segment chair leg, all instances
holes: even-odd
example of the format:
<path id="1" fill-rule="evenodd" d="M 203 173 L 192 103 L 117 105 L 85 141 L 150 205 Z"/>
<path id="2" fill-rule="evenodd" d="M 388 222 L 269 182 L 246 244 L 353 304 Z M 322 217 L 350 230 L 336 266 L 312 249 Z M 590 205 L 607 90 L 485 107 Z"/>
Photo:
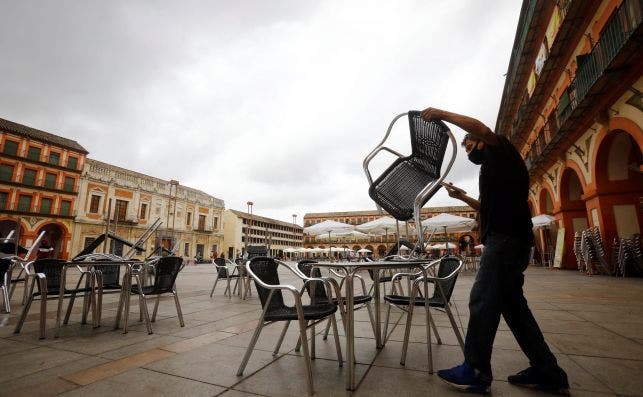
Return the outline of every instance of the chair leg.
<path id="1" fill-rule="evenodd" d="M 463 350 L 464 353 L 464 342 L 458 326 L 456 322 L 452 312 L 450 308 L 449 303 L 445 303 L 445 310 L 456 335 L 456 339 L 457 338 L 462 350 Z"/>
<path id="2" fill-rule="evenodd" d="M 153 332 L 147 307 L 147 301 L 146 297 L 143 293 L 139 292 L 139 298 L 140 310 L 145 320 L 148 332 L 148 334 L 153 334 Z"/>
<path id="3" fill-rule="evenodd" d="M 46 339 L 46 316 L 47 304 L 46 279 L 39 279 L 41 295 L 40 321 L 40 339 Z"/>
<path id="4" fill-rule="evenodd" d="M 37 280 L 38 279 L 34 278 L 31 285 L 29 289 L 29 297 L 23 308 L 20 318 L 13 333 L 19 334 L 24 324 L 27 315 L 29 311 L 34 298 L 33 293 Z"/>
<path id="5" fill-rule="evenodd" d="M 308 391 L 310 395 L 314 394 L 314 390 L 312 372 L 312 366 L 306 332 L 307 324 L 306 320 L 303 317 L 303 310 L 299 315 L 300 339 L 303 348 L 303 352 L 306 368 L 308 383 Z"/>
<path id="6" fill-rule="evenodd" d="M 7 286 L 6 275 L 5 276 L 5 282 L 3 286 L 2 285 L 3 297 L 3 301 L 6 314 L 11 312 L 10 303 L 10 299 L 9 299 Z"/>
<path id="7" fill-rule="evenodd" d="M 156 317 L 160 301 L 160 294 L 158 294 L 156 299 L 152 317 L 151 320 L 151 322 L 155 322 Z"/>
<path id="8" fill-rule="evenodd" d="M 383 332 L 384 340 L 381 342 L 385 345 L 388 339 L 388 327 L 390 318 L 391 306 L 389 303 L 387 306 L 387 310 L 385 318 L 384 333 Z"/>
<path id="9" fill-rule="evenodd" d="M 180 326 L 183 327 L 185 326 L 181 308 L 177 292 L 175 291 L 177 290 L 173 290 L 173 294 L 177 311 L 178 319 L 179 317 Z"/>
<path id="10" fill-rule="evenodd" d="M 273 352 L 273 356 L 277 355 L 282 343 L 286 333 L 291 321 L 289 320 L 287 320 L 283 328 L 277 343 L 274 351 Z"/>
<path id="11" fill-rule="evenodd" d="M 441 339 L 439 334 L 435 323 L 432 316 L 429 318 L 431 327 L 433 331 L 436 336 L 436 343 L 441 345 L 442 343 Z"/>
<path id="12" fill-rule="evenodd" d="M 67 325 L 69 320 L 70 316 L 75 300 L 76 295 L 75 293 L 71 295 L 68 306 L 63 323 L 65 325 Z"/>
<path id="13" fill-rule="evenodd" d="M 124 300 L 124 314 L 123 329 L 123 333 L 127 333 L 128 322 L 129 318 L 130 304 L 131 294 L 128 289 L 128 291 L 125 291 Z"/>
<path id="14" fill-rule="evenodd" d="M 404 366 L 407 352 L 408 345 L 410 334 L 410 330 L 412 321 L 412 317 L 414 305 L 410 304 L 408 308 L 407 315 L 407 319 L 405 329 L 404 339 L 400 364 Z"/>
<path id="15" fill-rule="evenodd" d="M 262 315 L 256 328 L 245 354 L 239 367 L 236 376 L 242 376 L 253 350 L 264 325 L 263 316 Z"/>
<path id="16" fill-rule="evenodd" d="M 215 290 L 215 288 L 219 280 L 219 279 L 218 272 L 212 288 L 210 293 L 210 297 L 212 297 Z"/>
<path id="17" fill-rule="evenodd" d="M 343 359 L 342 355 L 340 341 L 339 342 L 338 328 L 336 323 L 336 319 L 333 313 L 329 322 L 332 325 L 333 329 L 334 336 L 337 355 L 339 367 L 343 367 Z"/>
<path id="18" fill-rule="evenodd" d="M 227 285 L 225 290 L 224 291 L 224 296 L 229 293 L 230 295 L 229 294 L 230 298 L 232 296 L 232 292 L 230 288 L 230 277 L 226 277 L 226 285 Z"/>
<path id="19" fill-rule="evenodd" d="M 330 318 L 326 324 L 323 336 L 323 340 L 327 340 L 328 335 L 330 330 L 331 324 Z"/>
<path id="20" fill-rule="evenodd" d="M 369 315 L 369 317 L 373 332 L 374 337 L 375 336 L 377 332 L 376 329 L 375 320 L 373 312 L 373 309 L 371 305 L 371 302 L 367 302 L 366 305 L 367 310 Z"/>

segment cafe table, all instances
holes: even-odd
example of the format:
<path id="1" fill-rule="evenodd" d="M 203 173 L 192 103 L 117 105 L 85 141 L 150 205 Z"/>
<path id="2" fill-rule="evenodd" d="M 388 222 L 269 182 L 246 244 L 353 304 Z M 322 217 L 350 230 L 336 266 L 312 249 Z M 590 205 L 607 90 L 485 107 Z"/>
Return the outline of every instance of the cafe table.
<path id="1" fill-rule="evenodd" d="M 380 293 L 379 282 L 380 272 L 386 270 L 393 270 L 404 271 L 408 269 L 414 269 L 426 277 L 427 273 L 426 266 L 434 260 L 421 260 L 415 259 L 405 260 L 400 260 L 365 262 L 318 262 L 314 264 L 317 268 L 342 269 L 346 274 L 344 283 L 345 289 L 345 296 L 341 301 L 345 301 L 346 350 L 347 354 L 348 374 L 346 381 L 346 390 L 356 390 L 356 384 L 355 376 L 354 331 L 354 277 L 359 271 L 372 270 L 374 287 L 373 299 L 375 308 L 375 336 L 376 348 L 381 349 L 385 338 L 381 335 L 380 303 Z M 429 367 L 429 372 L 433 373 L 433 366 L 431 352 L 431 334 L 427 329 L 427 336 Z M 429 304 L 424 306 L 428 322 L 430 318 Z M 424 296 L 428 296 L 428 284 L 424 282 Z"/>

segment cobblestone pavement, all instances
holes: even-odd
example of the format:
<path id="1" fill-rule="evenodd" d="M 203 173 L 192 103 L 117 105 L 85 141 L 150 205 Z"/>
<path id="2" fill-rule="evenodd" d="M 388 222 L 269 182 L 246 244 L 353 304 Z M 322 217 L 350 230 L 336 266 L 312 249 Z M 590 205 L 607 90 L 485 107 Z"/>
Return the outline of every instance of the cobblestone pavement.
<path id="1" fill-rule="evenodd" d="M 12 314 L 0 313 L 0 346 L 3 352 L 0 364 L 0 395 L 15 396 L 133 395 L 236 396 L 299 396 L 307 394 L 303 357 L 294 350 L 297 339 L 297 325 L 290 327 L 279 354 L 273 356 L 272 351 L 282 328 L 279 323 L 265 328 L 243 376 L 235 375 L 260 314 L 260 306 L 256 293 L 248 299 L 224 296 L 225 282 L 219 282 L 212 298 L 208 296 L 216 274 L 210 265 L 187 266 L 178 277 L 177 285 L 186 325 L 180 327 L 172 297 L 162 298 L 153 335 L 148 335 L 144 323 L 139 322 L 138 302 L 133 296 L 128 334 L 113 329 L 119 294 L 105 295 L 102 326 L 80 325 L 82 304 L 76 303 L 68 325 L 63 326 L 60 337 L 54 339 L 55 301 L 50 301 L 47 310 L 47 339 L 38 340 L 39 302 L 33 304 L 21 334 L 13 334 L 15 324 L 22 310 L 20 285 L 12 297 Z M 621 279 L 598 276 L 590 277 L 571 271 L 557 271 L 534 267 L 527 270 L 525 294 L 547 340 L 562 366 L 569 374 L 572 396 L 643 395 L 643 279 Z M 459 394 L 427 371 L 427 349 L 423 314 L 416 311 L 411 332 L 411 342 L 405 367 L 399 364 L 403 334 L 399 311 L 393 311 L 392 320 L 398 322 L 384 349 L 376 350 L 366 310 L 356 312 L 356 350 L 358 389 L 352 393 L 345 390 L 346 368 L 338 368 L 332 336 L 326 342 L 318 335 L 317 354 L 313 367 L 316 396 L 390 396 L 395 393 L 401 396 L 450 396 Z M 544 394 L 507 384 L 506 376 L 527 367 L 528 363 L 503 321 L 495 341 L 493 360 L 494 380 L 491 395 L 536 396 Z M 435 369 L 453 366 L 462 362 L 462 352 L 445 315 L 435 310 L 435 318 L 443 344 L 432 345 Z M 475 274 L 468 272 L 458 279 L 453 299 L 461 325 L 467 326 L 467 299 Z M 344 350 L 343 329 L 340 325 L 340 336 Z M 284 275 L 282 282 L 295 282 Z"/>

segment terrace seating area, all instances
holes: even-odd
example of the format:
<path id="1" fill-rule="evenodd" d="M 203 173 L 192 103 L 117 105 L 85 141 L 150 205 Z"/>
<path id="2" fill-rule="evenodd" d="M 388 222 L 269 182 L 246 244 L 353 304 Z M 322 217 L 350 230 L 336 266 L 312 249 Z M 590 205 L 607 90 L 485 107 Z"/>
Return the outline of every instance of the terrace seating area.
<path id="1" fill-rule="evenodd" d="M 212 298 L 209 294 L 218 271 L 211 263 L 185 267 L 176 279 L 185 327 L 181 327 L 172 294 L 161 296 L 152 335 L 138 314 L 139 305 L 132 305 L 128 333 L 112 328 L 118 312 L 119 293 L 103 296 L 101 327 L 79 322 L 84 305 L 73 306 L 69 324 L 61 326 L 59 338 L 48 334 L 46 339 L 40 339 L 39 305 L 32 305 L 19 335 L 13 332 L 20 315 L 23 284 L 19 284 L 11 302 L 12 313 L 0 313 L 0 344 L 4 353 L 0 366 L 0 394 L 5 395 L 146 395 L 235 396 L 301 396 L 307 393 L 307 370 L 300 350 L 296 350 L 300 330 L 293 326 L 286 331 L 279 352 L 273 355 L 276 342 L 280 339 L 283 327 L 266 327 L 258 340 L 242 376 L 236 374 L 262 313 L 259 293 L 245 297 L 223 295 L 227 283 L 219 283 Z M 525 274 L 525 294 L 549 344 L 569 376 L 572 395 L 642 395 L 643 385 L 640 374 L 643 370 L 643 278 L 589 277 L 574 271 L 556 271 L 540 267 L 530 267 Z M 376 349 L 368 311 L 355 311 L 355 345 L 357 390 L 345 391 L 346 365 L 339 367 L 334 337 L 317 338 L 311 369 L 316 396 L 388 396 L 392 394 L 449 396 L 458 394 L 427 369 L 426 320 L 421 309 L 413 314 L 405 365 L 400 365 L 406 322 L 391 321 L 387 343 L 381 350 Z M 505 324 L 501 322 L 495 344 L 492 364 L 495 378 L 491 391 L 498 395 L 541 396 L 539 392 L 517 388 L 507 383 L 506 377 L 527 367 L 528 363 Z M 441 338 L 441 345 L 433 341 L 432 352 L 435 369 L 450 367 L 462 362 L 462 351 L 447 314 L 432 309 L 431 314 Z M 467 326 L 469 293 L 475 274 L 461 272 L 450 299 L 458 325 Z M 301 286 L 301 279 L 291 272 L 279 270 L 280 283 Z M 346 340 L 339 310 L 335 315 L 342 349 Z M 48 305 L 45 317 L 50 328 L 56 316 L 56 304 Z M 392 306 L 390 319 L 401 318 L 402 311 Z M 388 305 L 380 306 L 383 319 Z M 319 326 L 315 332 L 324 333 L 325 327 Z"/>

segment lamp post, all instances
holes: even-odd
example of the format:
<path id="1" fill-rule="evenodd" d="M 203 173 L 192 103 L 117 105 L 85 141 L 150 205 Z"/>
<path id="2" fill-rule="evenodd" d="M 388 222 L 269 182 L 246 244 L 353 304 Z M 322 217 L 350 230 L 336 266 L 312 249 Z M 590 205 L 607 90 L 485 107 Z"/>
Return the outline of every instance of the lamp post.
<path id="1" fill-rule="evenodd" d="M 297 242 L 296 224 L 296 220 L 297 216 L 296 214 L 292 214 L 293 222 L 293 237 L 294 243 L 293 241 L 293 246 L 295 246 L 297 245 L 296 240 Z M 293 256 L 293 253 L 291 253 L 291 260 Z"/>
<path id="2" fill-rule="evenodd" d="M 248 252 L 247 248 L 249 244 L 249 239 L 251 235 L 252 229 L 252 206 L 255 204 L 251 201 L 247 201 L 247 212 L 249 216 L 247 228 L 246 226 L 246 234 L 245 249 L 246 253 Z"/>

